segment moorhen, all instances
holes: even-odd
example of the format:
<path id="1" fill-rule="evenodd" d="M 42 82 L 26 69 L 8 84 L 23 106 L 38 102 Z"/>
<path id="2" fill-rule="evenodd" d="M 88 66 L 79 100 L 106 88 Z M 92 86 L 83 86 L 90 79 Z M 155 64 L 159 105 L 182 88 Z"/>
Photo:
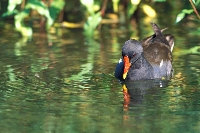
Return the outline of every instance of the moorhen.
<path id="1" fill-rule="evenodd" d="M 122 48 L 122 59 L 120 59 L 116 67 L 115 72 L 115 77 L 120 80 L 123 81 L 139 80 L 150 79 L 163 79 L 161 78 L 170 79 L 171 77 L 173 72 L 172 63 L 172 53 L 174 42 L 174 38 L 173 36 L 169 34 L 163 35 L 162 33 L 166 28 L 162 30 L 160 30 L 158 26 L 154 23 L 151 23 L 153 29 L 155 34 L 151 36 L 146 38 L 139 42 L 137 40 L 131 39 L 125 42 L 124 46 Z"/>

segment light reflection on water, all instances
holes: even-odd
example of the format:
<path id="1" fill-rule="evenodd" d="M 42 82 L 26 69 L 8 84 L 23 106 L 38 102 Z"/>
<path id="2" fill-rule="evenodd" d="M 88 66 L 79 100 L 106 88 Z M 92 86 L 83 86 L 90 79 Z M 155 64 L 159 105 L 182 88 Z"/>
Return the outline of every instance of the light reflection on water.
<path id="1" fill-rule="evenodd" d="M 1 59 L 0 78 L 0 97 L 0 116 L 1 120 L 0 125 L 2 132 L 84 132 L 146 132 L 159 132 L 167 132 L 171 133 L 180 132 L 186 133 L 200 131 L 199 114 L 200 109 L 199 90 L 199 54 L 193 54 L 175 55 L 173 65 L 175 70 L 174 77 L 170 82 L 156 82 L 156 86 L 150 82 L 146 81 L 141 84 L 127 85 L 132 94 L 132 99 L 128 102 L 123 97 L 122 85 L 114 78 L 113 73 L 115 65 L 121 55 L 120 51 L 123 44 L 128 37 L 124 36 L 118 39 L 118 33 L 113 36 L 108 34 L 106 38 L 97 40 L 85 40 L 81 33 L 76 32 L 70 36 L 66 35 L 64 41 L 50 41 L 44 38 L 37 39 L 38 35 L 30 41 L 21 39 L 17 43 L 8 41 L 0 44 L 2 61 Z M 182 43 L 178 39 L 177 44 Z M 175 48 L 175 52 L 179 51 Z"/>

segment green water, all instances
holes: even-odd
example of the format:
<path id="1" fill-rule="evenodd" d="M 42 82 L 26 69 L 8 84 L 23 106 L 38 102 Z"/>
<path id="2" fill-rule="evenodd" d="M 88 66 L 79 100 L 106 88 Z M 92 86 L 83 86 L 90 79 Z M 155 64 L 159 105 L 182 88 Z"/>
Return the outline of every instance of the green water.
<path id="1" fill-rule="evenodd" d="M 121 48 L 124 42 L 129 39 L 132 33 L 125 30 L 115 28 L 107 30 L 107 28 L 102 28 L 102 34 L 97 34 L 94 39 L 88 39 L 83 35 L 81 30 L 71 31 L 63 28 L 57 29 L 62 34 L 58 35 L 48 35 L 35 32 L 32 39 L 22 38 L 14 31 L 3 30 L 0 34 L 1 38 L 0 43 L 0 102 L 0 116 L 1 120 L 0 125 L 1 132 L 6 133 L 28 132 L 29 133 L 129 133 L 196 133 L 200 132 L 200 75 L 200 53 L 186 53 L 192 46 L 198 46 L 200 41 L 198 35 L 192 34 L 192 29 L 184 27 L 174 26 L 170 31 L 175 37 L 175 43 L 173 60 L 174 76 L 170 82 L 157 82 L 155 86 L 146 81 L 139 84 L 128 84 L 128 88 L 133 98 L 127 103 L 123 97 L 122 86 L 113 76 L 116 63 L 121 55 Z"/>

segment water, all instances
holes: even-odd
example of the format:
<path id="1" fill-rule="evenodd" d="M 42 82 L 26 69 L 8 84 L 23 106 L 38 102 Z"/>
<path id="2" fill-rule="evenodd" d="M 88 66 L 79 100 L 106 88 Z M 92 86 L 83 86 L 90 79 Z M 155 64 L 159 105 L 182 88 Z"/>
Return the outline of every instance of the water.
<path id="1" fill-rule="evenodd" d="M 170 82 L 150 81 L 137 82 L 126 84 L 132 96 L 131 100 L 124 99 L 122 85 L 115 79 L 113 75 L 116 63 L 121 55 L 121 48 L 124 42 L 130 38 L 130 33 L 124 30 L 114 28 L 109 30 L 105 29 L 93 39 L 85 38 L 81 30 L 69 31 L 66 29 L 56 29 L 63 33 L 60 35 L 48 35 L 35 32 L 34 36 L 30 39 L 21 37 L 13 31 L 3 30 L 0 34 L 1 37 L 0 50 L 0 79 L 0 116 L 1 120 L 0 124 L 1 132 L 9 133 L 24 132 L 37 133 L 41 132 L 56 133 L 66 132 L 73 133 L 108 133 L 153 133 L 175 133 L 179 132 L 186 133 L 200 132 L 200 99 L 199 81 L 200 67 L 200 53 L 187 53 L 189 48 L 199 45 L 200 41 L 197 34 L 191 34 L 191 30 L 185 27 L 181 27 L 183 30 L 179 31 L 180 27 L 177 26 L 171 30 L 176 38 L 174 50 L 174 59 L 173 64 L 174 70 L 174 77 Z"/>

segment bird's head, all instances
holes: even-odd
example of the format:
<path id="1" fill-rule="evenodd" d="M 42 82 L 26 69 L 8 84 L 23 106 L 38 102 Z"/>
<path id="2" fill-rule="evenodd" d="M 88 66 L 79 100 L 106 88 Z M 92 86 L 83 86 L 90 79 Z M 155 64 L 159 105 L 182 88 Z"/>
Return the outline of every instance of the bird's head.
<path id="1" fill-rule="evenodd" d="M 142 45 L 136 40 L 132 39 L 129 39 L 131 40 L 126 41 L 123 47 L 122 48 L 122 55 L 124 63 L 124 66 L 123 79 L 125 79 L 132 64 L 136 62 L 141 56 L 141 54 L 143 51 Z"/>

